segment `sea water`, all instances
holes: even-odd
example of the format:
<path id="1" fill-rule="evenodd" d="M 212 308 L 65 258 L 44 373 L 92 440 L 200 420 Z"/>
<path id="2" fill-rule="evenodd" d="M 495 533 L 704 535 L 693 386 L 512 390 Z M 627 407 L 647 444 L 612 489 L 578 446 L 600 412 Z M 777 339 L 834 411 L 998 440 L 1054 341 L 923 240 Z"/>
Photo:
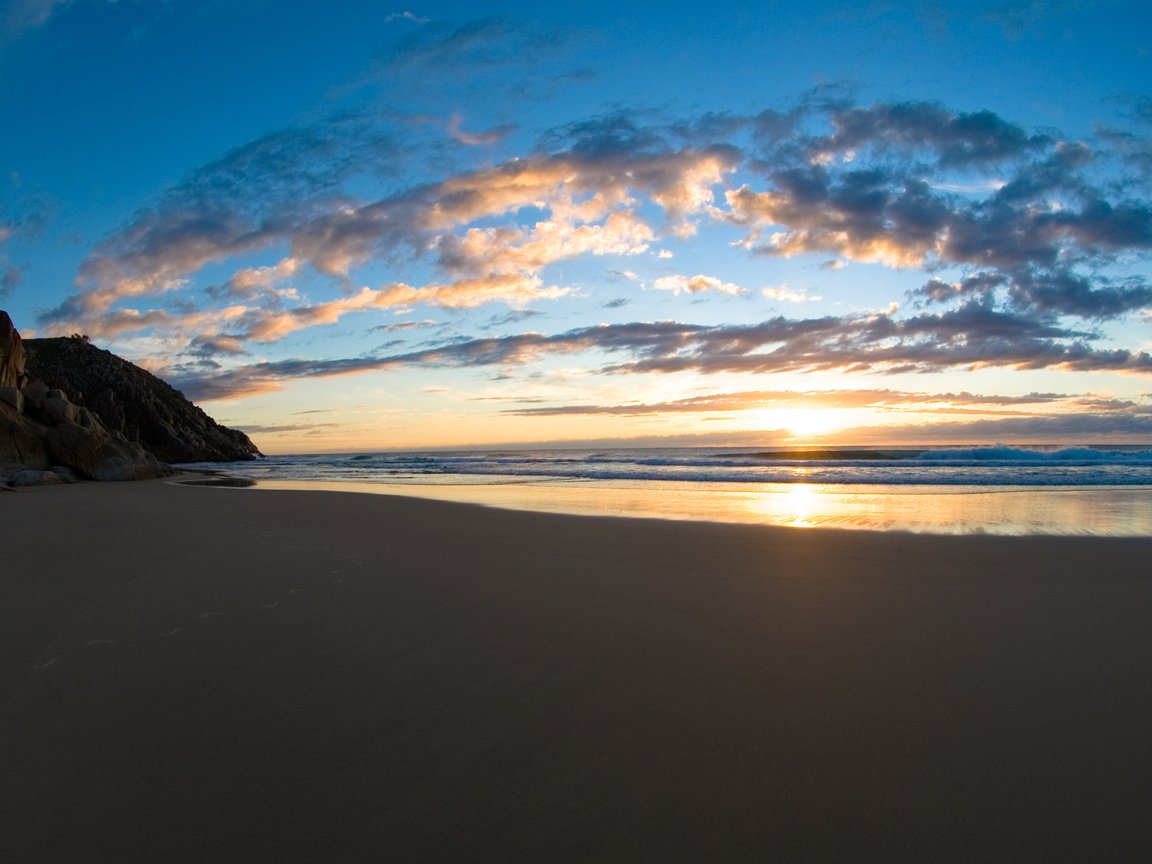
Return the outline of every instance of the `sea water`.
<path id="1" fill-rule="evenodd" d="M 1110 536 L 1152 536 L 1152 447 L 1129 446 L 993 447 L 664 448 L 489 450 L 355 453 L 279 456 L 228 466 L 228 475 L 250 479 L 263 488 L 335 488 L 413 495 L 523 509 L 568 513 L 747 522 L 792 526 L 968 533 L 1096 534 Z"/>

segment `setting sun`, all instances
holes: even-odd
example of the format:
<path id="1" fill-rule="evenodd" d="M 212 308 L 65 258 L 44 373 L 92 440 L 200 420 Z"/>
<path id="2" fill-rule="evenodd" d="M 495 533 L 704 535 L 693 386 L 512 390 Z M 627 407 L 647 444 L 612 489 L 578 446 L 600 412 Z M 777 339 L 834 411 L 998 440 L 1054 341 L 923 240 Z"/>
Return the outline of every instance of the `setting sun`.
<path id="1" fill-rule="evenodd" d="M 767 429 L 781 429 L 787 431 L 793 438 L 813 438 L 822 437 L 835 433 L 849 425 L 845 411 L 834 409 L 796 408 L 782 408 L 769 410 L 755 413 L 757 426 Z"/>

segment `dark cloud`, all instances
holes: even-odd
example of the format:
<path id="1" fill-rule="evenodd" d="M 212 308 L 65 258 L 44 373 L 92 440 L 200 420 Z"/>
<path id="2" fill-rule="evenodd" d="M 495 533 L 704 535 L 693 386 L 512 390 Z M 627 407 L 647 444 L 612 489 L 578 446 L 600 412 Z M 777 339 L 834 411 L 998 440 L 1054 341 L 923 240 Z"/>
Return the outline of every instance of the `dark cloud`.
<path id="1" fill-rule="evenodd" d="M 1039 149 L 1050 143 L 1048 137 L 1030 134 L 1023 128 L 1005 121 L 993 112 L 954 113 L 936 103 L 905 102 L 849 108 L 833 112 L 830 119 L 835 131 L 831 135 L 810 141 L 807 148 L 813 158 L 867 147 L 880 152 L 899 151 L 927 155 L 941 167 L 961 167 L 999 163 Z"/>
<path id="2" fill-rule="evenodd" d="M 911 294 L 914 299 L 921 298 L 933 303 L 945 303 L 962 298 L 975 297 L 990 303 L 998 290 L 1004 289 L 1007 302 L 1014 309 L 1074 316 L 1086 319 L 1104 320 L 1152 307 L 1152 288 L 1144 278 L 1137 276 L 1115 278 L 1099 275 L 1090 276 L 1060 269 L 1017 268 L 1011 271 L 982 271 L 950 283 L 935 277 Z"/>
<path id="3" fill-rule="evenodd" d="M 269 362 L 208 375 L 176 373 L 179 387 L 195 399 L 214 399 L 276 389 L 283 380 L 353 374 L 409 366 L 437 368 L 502 366 L 514 367 L 532 363 L 544 356 L 593 352 L 625 355 L 626 359 L 601 367 L 608 373 L 738 372 L 755 373 L 837 370 L 849 372 L 924 372 L 950 368 L 1048 368 L 1152 374 L 1152 356 L 1143 351 L 1095 349 L 1091 345 L 1091 334 L 1059 327 L 1053 323 L 999 311 L 975 302 L 957 309 L 900 319 L 884 314 L 806 319 L 777 318 L 751 325 L 704 326 L 671 322 L 639 322 L 582 328 L 552 335 L 529 333 L 478 339 L 464 339 L 417 351 L 380 357 Z"/>
<path id="4" fill-rule="evenodd" d="M 205 358 L 212 358 L 218 356 L 240 356 L 248 353 L 243 346 L 240 340 L 232 337 L 219 336 L 213 337 L 200 336 L 193 339 L 190 343 L 187 352 L 190 356 Z"/>
<path id="5" fill-rule="evenodd" d="M 43 25 L 56 11 L 69 5 L 72 0 L 9 0 L 0 7 L 0 48 L 13 43 L 27 30 Z"/>
<path id="6" fill-rule="evenodd" d="M 1139 415 L 1124 414 L 1071 413 L 1055 415 L 998 418 L 965 422 L 935 423 L 929 426 L 911 426 L 901 430 L 901 434 L 911 433 L 915 439 L 930 439 L 944 441 L 967 440 L 1002 441 L 1030 441 L 1053 440 L 1068 442 L 1097 440 L 1110 441 L 1126 438 L 1136 438 L 1147 440 L 1152 433 L 1152 412 Z M 887 434 L 893 433 L 889 427 Z"/>
<path id="7" fill-rule="evenodd" d="M 0 299 L 3 299 L 10 295 L 22 279 L 22 270 L 18 267 L 7 262 L 6 258 L 0 255 Z"/>
<path id="8" fill-rule="evenodd" d="M 1066 271 L 1036 271 L 1028 269 L 1014 272 L 1007 295 L 1013 305 L 1019 308 L 1053 312 L 1090 319 L 1105 319 L 1117 317 L 1129 312 L 1152 307 L 1152 287 L 1142 277 L 1130 276 L 1119 280 L 1101 276 L 1092 277 Z"/>
<path id="9" fill-rule="evenodd" d="M 585 159 L 596 160 L 618 159 L 621 155 L 630 158 L 643 153 L 668 149 L 667 137 L 664 129 L 652 123 L 643 123 L 644 118 L 641 113 L 633 111 L 620 111 L 579 121 L 549 132 L 543 138 L 542 147 L 549 152 L 569 151 Z"/>
<path id="10" fill-rule="evenodd" d="M 388 65 L 394 68 L 412 67 L 421 70 L 452 71 L 474 73 L 477 67 L 516 65 L 529 66 L 566 43 L 568 36 L 565 30 L 529 25 L 503 18 L 490 17 L 467 22 L 458 26 L 435 23 L 415 31 L 399 42 L 388 58 Z"/>
<path id="11" fill-rule="evenodd" d="M 1065 17 L 1072 13 L 1090 10 L 1097 4 L 1084 0 L 1006 0 L 995 5 L 983 13 L 986 19 L 1001 26 L 1009 39 L 1018 40 L 1038 25 L 1046 21 Z"/>
<path id="12" fill-rule="evenodd" d="M 407 321 L 373 327 L 367 332 L 397 332 L 433 328 L 441 325 L 437 322 L 430 320 L 422 320 L 420 321 Z"/>
<path id="13" fill-rule="evenodd" d="M 524 322 L 543 315 L 539 310 L 523 309 L 512 311 L 503 315 L 493 317 L 485 324 L 483 329 L 487 330 L 496 329 L 510 325 Z"/>
<path id="14" fill-rule="evenodd" d="M 1126 256 L 1146 257 L 1152 249 L 1152 204 L 1130 196 L 1134 187 L 1115 178 L 1104 182 L 1094 172 L 1104 155 L 1101 148 L 1027 132 L 989 113 L 957 114 L 930 103 L 901 103 L 840 110 L 829 115 L 833 133 L 793 141 L 760 166 L 768 185 L 746 184 L 728 193 L 729 220 L 748 229 L 744 246 L 763 255 L 834 254 L 840 258 L 931 270 L 947 266 L 973 270 L 951 285 L 934 279 L 919 296 L 934 302 L 998 293 L 1010 309 L 1104 319 L 1151 307 L 1152 297 L 1141 280 L 1107 273 Z M 1001 179 L 993 183 L 974 178 L 958 183 L 951 169 L 994 166 Z"/>
<path id="15" fill-rule="evenodd" d="M 237 147 L 193 172 L 163 197 L 158 208 L 207 210 L 222 208 L 263 216 L 290 203 L 308 202 L 331 195 L 350 177 L 360 175 L 389 178 L 400 174 L 399 161 L 404 154 L 394 131 L 382 126 L 380 120 L 363 113 L 345 113 L 331 116 L 310 125 L 282 129 Z"/>

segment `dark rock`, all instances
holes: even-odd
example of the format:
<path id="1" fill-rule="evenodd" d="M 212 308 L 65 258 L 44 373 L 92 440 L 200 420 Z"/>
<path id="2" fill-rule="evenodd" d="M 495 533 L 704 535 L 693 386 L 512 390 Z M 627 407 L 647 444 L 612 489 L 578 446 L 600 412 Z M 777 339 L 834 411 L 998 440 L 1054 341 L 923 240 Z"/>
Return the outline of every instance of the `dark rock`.
<path id="1" fill-rule="evenodd" d="M 0 312 L 0 469 L 7 486 L 74 482 L 77 477 L 99 480 L 134 480 L 166 476 L 174 472 L 166 462 L 227 461 L 255 458 L 260 453 L 243 433 L 220 426 L 167 384 L 138 367 L 90 344 L 83 338 L 21 340 L 7 313 Z"/>
<path id="2" fill-rule="evenodd" d="M 23 413 L 25 402 L 25 397 L 23 392 L 19 388 L 12 386 L 0 387 L 0 400 L 6 403 L 10 406 L 15 409 L 17 413 Z"/>
<path id="3" fill-rule="evenodd" d="M 22 389 L 23 396 L 28 403 L 36 404 L 48 395 L 49 390 L 48 386 L 41 381 L 29 381 Z"/>
<path id="4" fill-rule="evenodd" d="M 66 466 L 57 465 L 53 465 L 49 470 L 58 475 L 67 483 L 75 483 L 81 479 L 74 470 Z"/>
<path id="5" fill-rule="evenodd" d="M 80 338 L 47 338 L 23 340 L 28 376 L 44 383 L 50 390 L 38 394 L 40 404 L 46 403 L 58 395 L 51 392 L 54 388 L 73 405 L 89 411 L 109 430 L 140 446 L 161 461 L 173 463 L 187 462 L 252 460 L 261 454 L 244 433 L 221 426 L 172 387 L 150 373 Z M 82 414 L 68 421 L 83 425 Z M 45 410 L 59 413 L 63 406 L 55 405 Z M 34 401 L 26 387 L 24 396 L 30 404 Z"/>
<path id="6" fill-rule="evenodd" d="M 19 387 L 22 383 L 25 371 L 26 355 L 20 335 L 14 326 L 7 312 L 0 310 L 0 387 Z"/>
<path id="7" fill-rule="evenodd" d="M 16 487 L 58 485 L 69 482 L 60 475 L 52 471 L 46 470 L 26 469 L 16 473 L 9 481 L 11 486 Z"/>
<path id="8" fill-rule="evenodd" d="M 5 402 L 0 402 L 0 465 L 11 468 L 22 467 L 45 469 L 51 465 L 44 436 L 45 427 L 38 423 L 19 413 Z"/>
<path id="9" fill-rule="evenodd" d="M 108 431 L 99 425 L 86 427 L 80 424 L 65 422 L 48 429 L 45 434 L 48 453 L 53 463 L 66 465 L 85 477 L 97 480 L 135 480 L 171 475 L 172 470 L 138 445 Z"/>

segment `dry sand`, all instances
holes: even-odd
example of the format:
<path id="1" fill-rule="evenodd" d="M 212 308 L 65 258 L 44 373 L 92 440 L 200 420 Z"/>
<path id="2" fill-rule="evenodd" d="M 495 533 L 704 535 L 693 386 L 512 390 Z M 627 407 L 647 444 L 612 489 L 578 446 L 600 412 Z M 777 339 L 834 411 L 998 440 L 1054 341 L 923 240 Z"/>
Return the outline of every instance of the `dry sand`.
<path id="1" fill-rule="evenodd" d="M 21 490 L 0 498 L 0 859 L 7 862 L 1140 861 L 1152 856 L 1152 539 L 938 537 L 552 516 L 382 496 L 208 488 L 148 482 Z"/>

